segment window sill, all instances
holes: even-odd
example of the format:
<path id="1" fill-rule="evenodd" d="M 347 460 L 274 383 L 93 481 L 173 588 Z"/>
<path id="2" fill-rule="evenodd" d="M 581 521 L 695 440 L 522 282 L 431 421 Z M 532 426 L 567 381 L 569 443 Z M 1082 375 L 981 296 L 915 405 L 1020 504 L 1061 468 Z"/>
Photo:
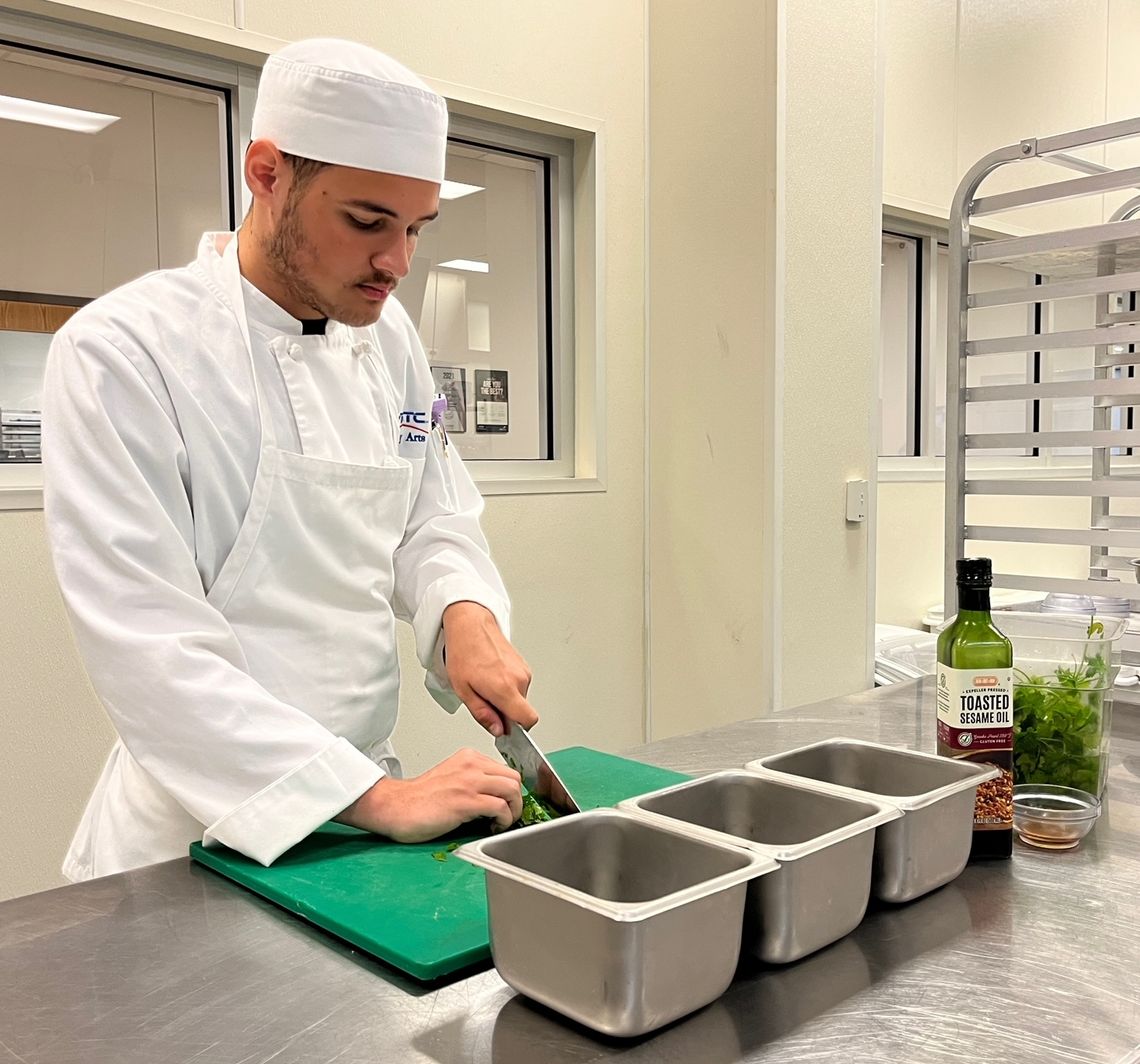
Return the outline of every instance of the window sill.
<path id="1" fill-rule="evenodd" d="M 19 511 L 42 510 L 43 506 L 42 489 L 36 488 L 20 488 L 4 486 L 0 486 L 0 511 Z"/>
<path id="2" fill-rule="evenodd" d="M 967 461 L 969 472 L 973 477 L 1012 480 L 1055 480 L 1087 478 L 1091 476 L 1091 461 L 1071 458 L 1028 457 L 1023 459 L 1003 458 L 978 458 Z M 878 459 L 877 478 L 879 483 L 943 482 L 945 478 L 945 462 L 944 458 L 918 457 L 884 457 Z M 1113 464 L 1114 469 L 1140 473 L 1140 457 L 1117 457 Z"/>
<path id="3" fill-rule="evenodd" d="M 476 486 L 484 497 L 507 495 L 556 494 L 602 492 L 606 490 L 604 482 L 598 477 L 584 477 L 560 476 L 545 478 L 538 477 L 493 479 L 474 475 Z"/>
<path id="4" fill-rule="evenodd" d="M 0 511 L 39 510 L 43 509 L 43 485 L 41 467 L 37 464 L 6 464 L 0 467 Z"/>

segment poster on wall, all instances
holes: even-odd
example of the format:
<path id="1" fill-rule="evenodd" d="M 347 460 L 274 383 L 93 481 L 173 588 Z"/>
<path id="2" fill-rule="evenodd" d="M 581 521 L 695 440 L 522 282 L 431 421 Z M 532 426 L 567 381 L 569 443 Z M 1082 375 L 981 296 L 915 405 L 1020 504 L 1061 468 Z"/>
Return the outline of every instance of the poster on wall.
<path id="1" fill-rule="evenodd" d="M 461 434 L 467 432 L 466 383 L 466 372 L 464 368 L 432 365 L 431 369 L 436 390 L 447 399 L 447 409 L 444 416 L 444 430 L 450 434 Z"/>
<path id="2" fill-rule="evenodd" d="M 476 433 L 508 433 L 509 427 L 508 372 L 504 370 L 476 370 L 475 371 Z"/>

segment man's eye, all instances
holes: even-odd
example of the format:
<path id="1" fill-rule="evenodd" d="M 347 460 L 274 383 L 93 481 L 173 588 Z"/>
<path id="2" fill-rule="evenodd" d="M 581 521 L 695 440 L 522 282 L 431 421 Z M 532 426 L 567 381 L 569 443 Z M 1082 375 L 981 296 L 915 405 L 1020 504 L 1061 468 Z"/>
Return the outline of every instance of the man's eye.
<path id="1" fill-rule="evenodd" d="M 384 220 L 380 219 L 375 221 L 368 222 L 358 218 L 350 214 L 346 214 L 346 218 L 351 225 L 358 229 L 368 231 L 375 231 L 382 227 Z"/>

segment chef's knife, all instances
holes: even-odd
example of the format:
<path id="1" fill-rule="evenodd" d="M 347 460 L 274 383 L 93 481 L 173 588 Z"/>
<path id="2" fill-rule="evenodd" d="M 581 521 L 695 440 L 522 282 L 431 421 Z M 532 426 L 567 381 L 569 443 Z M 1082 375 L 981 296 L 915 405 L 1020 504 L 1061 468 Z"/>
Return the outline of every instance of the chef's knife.
<path id="1" fill-rule="evenodd" d="M 562 815 L 581 812 L 580 808 L 569 792 L 548 760 L 525 729 L 519 725 L 504 719 L 505 734 L 495 739 L 495 746 L 509 766 L 519 772 L 527 790 Z"/>

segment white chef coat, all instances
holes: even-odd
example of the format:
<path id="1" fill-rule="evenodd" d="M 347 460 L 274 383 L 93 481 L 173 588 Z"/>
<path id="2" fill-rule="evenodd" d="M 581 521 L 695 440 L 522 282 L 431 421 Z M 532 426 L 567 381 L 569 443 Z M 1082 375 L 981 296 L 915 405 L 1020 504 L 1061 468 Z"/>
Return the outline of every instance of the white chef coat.
<path id="1" fill-rule="evenodd" d="M 390 745 L 399 683 L 394 617 L 411 621 L 431 692 L 450 711 L 459 705 L 441 666 L 441 617 L 450 603 L 469 599 L 489 608 L 509 638 L 509 605 L 478 524 L 483 502 L 458 458 L 429 428 L 433 383 L 422 347 L 405 311 L 391 296 L 377 325 L 357 330 L 330 321 L 325 336 L 302 336 L 299 323 L 237 274 L 236 240 L 229 234 L 205 234 L 195 263 L 135 280 L 78 312 L 56 335 L 46 368 L 43 436 L 47 530 L 60 586 L 91 681 L 120 736 L 88 805 L 63 868 L 69 879 L 85 879 L 181 855 L 194 838 L 228 845 L 266 864 L 399 766 Z"/>

